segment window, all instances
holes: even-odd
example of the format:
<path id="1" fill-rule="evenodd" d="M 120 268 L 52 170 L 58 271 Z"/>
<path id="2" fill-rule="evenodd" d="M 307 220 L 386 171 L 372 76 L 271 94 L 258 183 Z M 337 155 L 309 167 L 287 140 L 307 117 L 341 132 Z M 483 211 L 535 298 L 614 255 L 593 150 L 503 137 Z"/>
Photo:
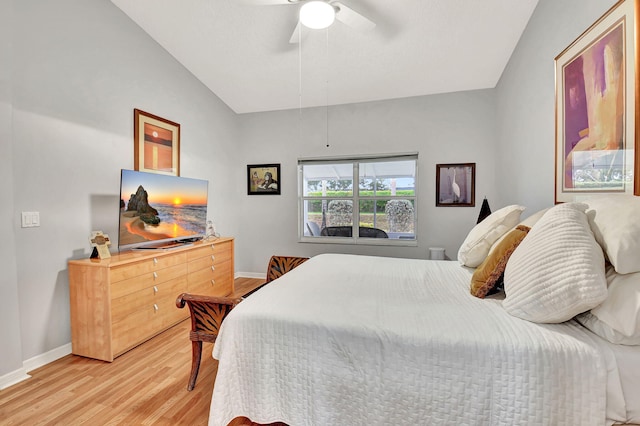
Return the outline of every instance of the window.
<path id="1" fill-rule="evenodd" d="M 416 245 L 417 198 L 416 194 L 417 154 L 400 154 L 391 156 L 348 158 L 318 159 L 302 159 L 298 161 L 299 185 L 300 239 L 304 241 L 350 243 Z"/>

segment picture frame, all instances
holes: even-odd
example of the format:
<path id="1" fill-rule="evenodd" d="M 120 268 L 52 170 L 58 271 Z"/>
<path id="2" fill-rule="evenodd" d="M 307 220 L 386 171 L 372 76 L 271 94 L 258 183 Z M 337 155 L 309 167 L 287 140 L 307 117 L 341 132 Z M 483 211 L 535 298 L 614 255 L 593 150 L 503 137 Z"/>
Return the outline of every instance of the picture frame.
<path id="1" fill-rule="evenodd" d="M 252 165 L 247 165 L 247 191 L 248 195 L 281 195 L 281 183 L 280 164 L 254 164 Z"/>
<path id="2" fill-rule="evenodd" d="M 134 170 L 176 176 L 180 176 L 180 124 L 138 109 L 134 109 Z"/>
<path id="3" fill-rule="evenodd" d="M 636 15 L 640 0 L 620 0 L 555 58 L 555 114 L 556 118 L 555 153 L 555 203 L 585 200 L 597 194 L 639 194 L 638 103 L 636 69 L 638 65 L 634 34 L 637 28 Z"/>
<path id="4" fill-rule="evenodd" d="M 476 163 L 453 163 L 451 164 L 436 164 L 436 207 L 475 207 L 475 175 Z"/>

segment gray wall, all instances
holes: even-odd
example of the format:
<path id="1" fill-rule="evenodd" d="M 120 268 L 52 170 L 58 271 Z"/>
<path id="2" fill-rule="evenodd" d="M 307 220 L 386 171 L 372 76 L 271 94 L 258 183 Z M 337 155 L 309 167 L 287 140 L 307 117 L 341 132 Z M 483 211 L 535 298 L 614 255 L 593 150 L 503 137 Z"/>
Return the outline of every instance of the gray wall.
<path id="1" fill-rule="evenodd" d="M 538 5 L 496 89 L 498 126 L 498 163 L 500 167 L 498 183 L 498 189 L 504 198 L 528 207 L 524 216 L 554 204 L 555 128 L 555 91 L 554 58 L 569 45 L 617 1 L 611 0 L 540 0 Z"/>
<path id="2" fill-rule="evenodd" d="M 329 108 L 329 148 L 327 148 L 326 109 L 321 108 L 299 111 L 283 111 L 241 115 L 242 158 L 245 164 L 274 162 L 281 163 L 282 180 L 282 196 L 243 196 L 242 211 L 247 213 L 236 247 L 238 271 L 263 271 L 271 254 L 312 255 L 324 252 L 352 253 L 415 258 L 427 258 L 429 246 L 443 246 L 450 257 L 455 258 L 459 247 L 468 231 L 475 225 L 483 196 L 487 196 L 494 208 L 500 207 L 503 201 L 495 189 L 495 102 L 493 89 L 340 106 Z M 302 157 L 334 156 L 375 153 L 415 152 L 419 152 L 418 175 L 418 217 L 419 247 L 392 247 L 297 243 L 297 159 Z M 435 164 L 440 163 L 476 163 L 476 207 L 435 207 Z"/>
<path id="3" fill-rule="evenodd" d="M 139 108 L 181 123 L 181 175 L 210 180 L 211 215 L 233 235 L 237 233 L 235 213 L 222 206 L 235 205 L 237 194 L 244 188 L 229 182 L 240 181 L 242 172 L 230 180 L 230 164 L 237 156 L 237 127 L 235 114 L 108 0 L 61 0 L 54 2 L 31 0 L 16 0 L 8 17 L 13 23 L 13 54 L 3 49 L 3 62 L 13 65 L 11 144 L 2 144 L 3 177 L 13 166 L 12 176 L 0 180 L 4 193 L 13 194 L 13 207 L 3 203 L 1 213 L 12 226 L 2 235 L 16 233 L 14 247 L 2 261 L 14 262 L 9 255 L 14 254 L 18 265 L 6 268 L 10 281 L 3 303 L 14 317 L 19 314 L 19 328 L 16 321 L 2 322 L 2 333 L 15 334 L 18 329 L 22 338 L 2 340 L 19 343 L 6 358 L 27 360 L 70 342 L 70 323 L 67 260 L 89 256 L 88 238 L 92 230 L 102 230 L 117 240 L 119 172 L 121 168 L 133 169 L 133 108 Z M 40 228 L 20 228 L 20 211 L 40 211 Z M 3 131 L 6 114 L 2 114 Z"/>
<path id="4" fill-rule="evenodd" d="M 22 356 L 19 311 L 14 226 L 13 183 L 11 104 L 11 51 L 12 47 L 11 20 L 11 12 L 12 4 L 11 0 L 0 0 L 0 193 L 2 197 L 0 204 L 0 233 L 4 242 L 0 245 L 0 299 L 2 305 L 0 312 L 0 367 L 0 377 L 22 368 Z"/>

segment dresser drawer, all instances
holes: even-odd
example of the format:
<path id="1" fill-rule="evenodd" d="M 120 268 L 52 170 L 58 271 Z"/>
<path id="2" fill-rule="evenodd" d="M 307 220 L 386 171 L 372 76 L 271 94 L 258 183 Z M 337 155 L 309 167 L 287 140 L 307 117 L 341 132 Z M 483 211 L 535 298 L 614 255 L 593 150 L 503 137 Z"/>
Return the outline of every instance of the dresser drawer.
<path id="1" fill-rule="evenodd" d="M 206 256 L 191 260 L 188 263 L 188 272 L 190 273 L 204 269 L 210 268 L 212 266 L 216 263 L 220 263 L 214 255 L 211 254 Z"/>
<path id="2" fill-rule="evenodd" d="M 212 267 L 205 268 L 188 274 L 188 282 L 191 283 L 210 281 L 214 280 L 215 273 L 214 266 L 210 266 Z"/>
<path id="3" fill-rule="evenodd" d="M 186 261 L 186 253 L 182 252 L 169 255 L 157 256 L 149 257 L 139 261 L 121 265 L 111 268 L 110 273 L 110 279 L 112 283 L 132 278 L 180 264 L 184 264 Z"/>
<path id="4" fill-rule="evenodd" d="M 222 263 L 215 263 L 215 264 L 193 272 L 188 272 L 188 279 L 189 283 L 195 282 L 208 281 L 213 279 L 216 280 L 225 280 L 230 276 L 231 272 L 231 262 L 224 262 Z"/>
<path id="5" fill-rule="evenodd" d="M 231 251 L 232 246 L 229 242 L 225 242 L 217 243 L 213 242 L 202 246 L 196 249 L 190 250 L 187 254 L 187 260 L 190 264 L 190 262 L 196 259 L 209 257 L 213 255 L 216 261 L 226 261 L 231 259 L 233 255 L 232 250 Z"/>
<path id="6" fill-rule="evenodd" d="M 186 263 L 183 263 L 156 271 L 150 272 L 125 280 L 111 283 L 111 298 L 116 299 L 125 295 L 166 282 L 187 274 L 187 267 Z"/>
<path id="7" fill-rule="evenodd" d="M 188 293 L 192 294 L 210 296 L 229 296 L 231 292 L 230 288 L 226 282 L 204 281 L 205 282 L 190 283 L 188 287 Z"/>
<path id="8" fill-rule="evenodd" d="M 220 254 L 210 254 L 206 256 L 191 260 L 188 263 L 188 272 L 192 272 L 197 271 L 201 269 L 207 268 L 213 265 L 215 266 L 230 261 L 231 257 L 227 251 Z"/>
<path id="9" fill-rule="evenodd" d="M 195 294 L 216 295 L 229 295 L 232 291 L 232 285 L 233 277 L 231 268 L 232 263 L 228 261 L 194 272 L 188 274 L 188 292 Z"/>
<path id="10" fill-rule="evenodd" d="M 113 353 L 116 356 L 133 347 L 147 340 L 168 327 L 182 320 L 187 318 L 189 314 L 188 310 L 176 308 L 175 301 L 176 297 L 167 296 L 158 299 L 156 303 L 152 303 L 145 305 L 126 317 L 126 320 L 114 322 L 112 326 L 112 335 Z"/>
<path id="11" fill-rule="evenodd" d="M 187 279 L 183 274 L 182 276 L 166 282 L 148 287 L 115 299 L 113 299 L 111 306 L 112 322 L 117 322 L 124 319 L 144 306 L 151 306 L 159 300 L 168 297 L 173 297 L 174 301 L 181 293 L 187 292 Z"/>

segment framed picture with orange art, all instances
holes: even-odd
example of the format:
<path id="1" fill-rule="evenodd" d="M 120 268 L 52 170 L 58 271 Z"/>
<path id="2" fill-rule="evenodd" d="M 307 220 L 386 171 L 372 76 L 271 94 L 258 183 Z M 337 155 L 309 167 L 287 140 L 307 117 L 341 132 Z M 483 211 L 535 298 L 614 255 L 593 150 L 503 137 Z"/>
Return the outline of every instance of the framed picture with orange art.
<path id="1" fill-rule="evenodd" d="M 134 109 L 134 170 L 176 176 L 180 176 L 180 124 L 174 122 L 138 109 Z"/>

